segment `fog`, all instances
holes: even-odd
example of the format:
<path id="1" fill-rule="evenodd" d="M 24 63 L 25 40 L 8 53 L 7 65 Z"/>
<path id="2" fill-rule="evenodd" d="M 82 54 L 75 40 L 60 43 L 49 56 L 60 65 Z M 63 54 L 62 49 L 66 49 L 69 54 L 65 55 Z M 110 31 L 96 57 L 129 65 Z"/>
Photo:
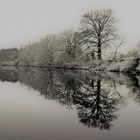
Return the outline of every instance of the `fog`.
<path id="1" fill-rule="evenodd" d="M 77 29 L 78 28 L 81 16 L 86 12 L 92 9 L 109 8 L 113 8 L 115 16 L 118 20 L 117 24 L 119 31 L 122 35 L 127 37 L 127 42 L 124 47 L 120 48 L 124 53 L 128 49 L 135 46 L 138 41 L 140 41 L 140 34 L 139 30 L 140 20 L 139 15 L 140 11 L 139 4 L 140 4 L 139 0 L 116 0 L 118 1 L 112 0 L 58 0 L 60 1 L 54 0 L 16 0 L 0 0 L 0 38 L 1 36 L 0 43 L 0 48 L 10 48 L 15 47 L 19 48 L 24 45 L 34 41 L 38 40 L 43 37 L 47 34 L 54 33 L 58 33 L 64 30 L 71 28 Z"/>

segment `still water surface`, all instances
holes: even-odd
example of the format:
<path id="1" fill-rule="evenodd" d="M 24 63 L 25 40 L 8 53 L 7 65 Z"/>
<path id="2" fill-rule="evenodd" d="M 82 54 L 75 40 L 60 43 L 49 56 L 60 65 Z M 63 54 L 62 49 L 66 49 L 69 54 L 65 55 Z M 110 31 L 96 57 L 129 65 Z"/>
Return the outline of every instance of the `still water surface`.
<path id="1" fill-rule="evenodd" d="M 36 68 L 26 69 L 21 68 L 19 69 L 11 67 L 0 68 L 0 140 L 133 140 L 139 140 L 140 136 L 140 88 L 139 84 L 140 77 L 137 75 L 127 75 L 112 73 L 96 73 L 85 71 L 71 71 L 49 70 Z"/>

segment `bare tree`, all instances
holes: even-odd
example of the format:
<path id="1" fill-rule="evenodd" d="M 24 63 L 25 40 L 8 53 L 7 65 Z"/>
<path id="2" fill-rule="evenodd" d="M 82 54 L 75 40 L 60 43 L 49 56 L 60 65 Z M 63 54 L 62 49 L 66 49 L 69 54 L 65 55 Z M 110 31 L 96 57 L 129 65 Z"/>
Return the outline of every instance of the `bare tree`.
<path id="1" fill-rule="evenodd" d="M 116 40 L 118 36 L 116 32 L 116 25 L 115 27 L 116 20 L 111 9 L 103 9 L 105 10 L 101 10 L 91 11 L 83 15 L 81 21 L 81 32 L 83 36 L 86 40 L 89 45 L 87 45 L 93 48 L 93 53 L 97 52 L 97 57 L 99 60 L 102 59 L 102 49 L 106 47 L 109 47 L 112 41 Z"/>
<path id="2" fill-rule="evenodd" d="M 122 38 L 119 43 L 116 47 L 114 54 L 113 59 L 115 62 L 117 60 L 117 56 L 118 50 L 126 41 L 126 39 L 124 38 Z"/>
<path id="3" fill-rule="evenodd" d="M 73 60 L 75 60 L 75 59 L 81 51 L 81 50 L 80 48 L 83 42 L 83 40 L 81 40 L 80 34 L 77 32 L 73 32 L 73 30 L 69 30 L 62 32 L 60 35 L 59 43 L 59 47 L 63 50 L 65 54 Z"/>
<path id="4" fill-rule="evenodd" d="M 42 47 L 42 54 L 41 55 L 43 56 L 41 56 L 43 60 L 42 61 L 43 64 L 48 63 L 46 64 L 52 65 L 54 62 L 56 54 L 56 47 L 58 42 L 57 35 L 47 35 L 45 38 L 40 41 L 40 47 Z"/>

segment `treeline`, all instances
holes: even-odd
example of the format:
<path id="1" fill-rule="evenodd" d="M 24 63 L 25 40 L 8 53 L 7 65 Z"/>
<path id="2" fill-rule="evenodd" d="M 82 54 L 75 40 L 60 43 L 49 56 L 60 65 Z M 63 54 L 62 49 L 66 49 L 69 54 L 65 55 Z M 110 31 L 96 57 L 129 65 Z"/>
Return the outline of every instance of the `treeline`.
<path id="1" fill-rule="evenodd" d="M 5 65 L 8 63 L 9 64 L 13 64 L 13 62 L 17 62 L 17 61 L 19 57 L 19 50 L 15 48 L 11 48 L 13 49 L 4 49 L 0 50 L 0 64 L 4 64 L 2 65 L 6 64 Z"/>
<path id="2" fill-rule="evenodd" d="M 103 9 L 101 10 L 93 10 L 84 14 L 81 18 L 80 24 L 78 29 L 76 31 L 72 30 L 71 29 L 58 34 L 48 35 L 39 41 L 32 43 L 29 44 L 23 47 L 17 51 L 17 53 L 14 58 L 14 60 L 17 61 L 12 64 L 22 65 L 33 66 L 55 65 L 63 65 L 69 63 L 74 63 L 78 62 L 78 64 L 84 62 L 94 59 L 98 59 L 99 60 L 103 59 L 103 52 L 104 52 L 106 48 L 111 47 L 114 42 L 115 41 L 119 39 L 119 34 L 118 36 L 116 25 L 115 27 L 116 22 L 116 18 L 115 18 L 112 10 L 110 9 Z M 8 53 L 7 51 L 7 54 L 3 55 L 3 49 L 2 51 L 1 49 L 0 54 L 1 61 L 11 61 L 11 58 L 7 58 Z M 11 48 L 11 52 L 13 51 Z"/>
<path id="3" fill-rule="evenodd" d="M 140 57 L 139 49 L 140 47 L 135 47 L 137 48 L 132 50 L 126 55 L 118 55 L 118 50 L 120 46 L 124 43 L 124 39 L 121 39 L 120 35 L 117 32 L 116 21 L 117 21 L 112 10 L 110 9 L 104 9 L 100 10 L 93 10 L 84 14 L 81 18 L 79 27 L 76 31 L 71 29 L 62 32 L 58 34 L 47 35 L 39 41 L 31 43 L 19 49 L 6 49 L 0 50 L 0 65 L 11 65 L 34 66 L 60 66 L 77 65 L 81 65 L 90 64 L 91 60 L 101 60 L 106 59 L 113 61 L 117 61 L 118 58 L 127 57 Z M 109 47 L 114 47 L 114 51 L 111 55 L 107 54 L 107 59 L 104 54 Z"/>

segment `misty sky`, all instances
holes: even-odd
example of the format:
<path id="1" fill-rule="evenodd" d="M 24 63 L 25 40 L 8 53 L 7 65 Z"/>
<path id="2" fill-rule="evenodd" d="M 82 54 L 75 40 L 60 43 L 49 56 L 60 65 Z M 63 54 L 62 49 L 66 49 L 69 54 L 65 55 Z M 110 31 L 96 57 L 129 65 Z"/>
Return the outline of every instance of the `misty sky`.
<path id="1" fill-rule="evenodd" d="M 5 48 L 18 47 L 18 48 L 25 44 L 27 44 L 35 40 L 38 40 L 43 37 L 47 34 L 54 33 L 58 33 L 64 30 L 71 28 L 78 28 L 81 16 L 86 12 L 90 11 L 91 9 L 110 8 L 114 9 L 115 16 L 119 19 L 118 26 L 120 31 L 122 35 L 127 36 L 127 42 L 124 48 L 122 48 L 124 52 L 127 48 L 134 47 L 140 39 L 140 19 L 139 15 L 140 11 L 140 0 L 0 0 L 0 48 Z"/>

